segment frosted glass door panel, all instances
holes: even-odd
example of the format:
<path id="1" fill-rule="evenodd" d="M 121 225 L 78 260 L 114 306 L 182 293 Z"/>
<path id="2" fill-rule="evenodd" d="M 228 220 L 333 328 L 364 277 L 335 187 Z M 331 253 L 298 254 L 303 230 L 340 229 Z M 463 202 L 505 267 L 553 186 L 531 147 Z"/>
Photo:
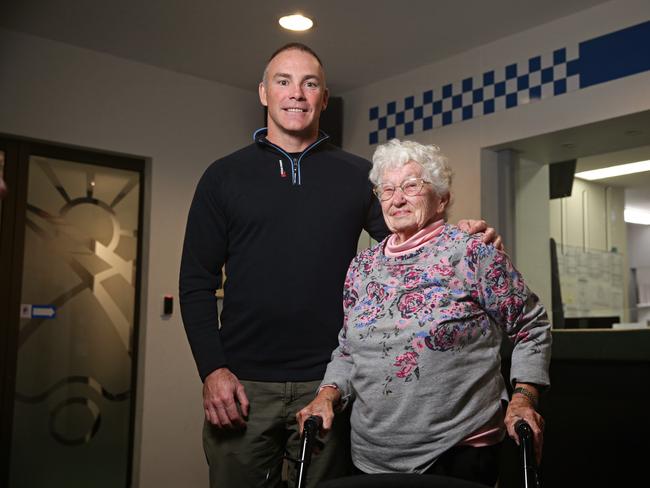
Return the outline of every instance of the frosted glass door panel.
<path id="1" fill-rule="evenodd" d="M 138 238 L 140 172 L 32 156 L 29 160 L 29 171 L 20 321 L 11 457 L 10 488 L 72 488 L 76 487 L 111 488 L 127 486 L 131 428 L 132 362 Z"/>

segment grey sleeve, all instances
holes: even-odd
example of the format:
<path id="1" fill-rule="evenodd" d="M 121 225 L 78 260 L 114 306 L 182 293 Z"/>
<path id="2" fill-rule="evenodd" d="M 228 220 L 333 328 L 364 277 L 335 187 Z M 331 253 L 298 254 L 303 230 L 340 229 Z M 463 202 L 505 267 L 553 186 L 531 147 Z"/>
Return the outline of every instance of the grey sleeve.
<path id="1" fill-rule="evenodd" d="M 551 326 L 545 309 L 537 296 L 528 287 L 506 254 L 501 252 L 490 246 L 481 245 L 481 251 L 470 253 L 475 260 L 476 278 L 483 307 L 503 330 L 513 345 L 510 379 L 513 384 L 517 382 L 533 383 L 544 386 L 550 386 L 549 369 L 551 354 Z"/>

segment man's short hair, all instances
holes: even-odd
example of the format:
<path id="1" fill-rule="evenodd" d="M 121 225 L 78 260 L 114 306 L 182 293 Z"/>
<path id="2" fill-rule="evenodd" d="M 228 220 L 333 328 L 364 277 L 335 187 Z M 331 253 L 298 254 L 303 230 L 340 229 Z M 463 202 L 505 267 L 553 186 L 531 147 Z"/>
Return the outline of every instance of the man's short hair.
<path id="1" fill-rule="evenodd" d="M 264 70 L 262 80 L 265 84 L 269 65 L 272 60 L 281 53 L 285 51 L 292 50 L 298 50 L 309 54 L 313 56 L 318 62 L 322 70 L 324 70 L 321 60 L 314 50 L 313 50 L 308 46 L 302 43 L 296 42 L 291 42 L 280 47 L 272 54 L 268 60 Z"/>

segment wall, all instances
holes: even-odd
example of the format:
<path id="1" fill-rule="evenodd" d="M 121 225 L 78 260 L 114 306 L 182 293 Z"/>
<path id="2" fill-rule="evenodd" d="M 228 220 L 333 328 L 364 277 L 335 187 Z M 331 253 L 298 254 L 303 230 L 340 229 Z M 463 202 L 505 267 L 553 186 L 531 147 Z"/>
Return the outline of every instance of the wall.
<path id="1" fill-rule="evenodd" d="M 515 239 L 516 259 L 519 270 L 526 279 L 527 284 L 539 296 L 540 300 L 550 308 L 551 302 L 550 255 L 548 238 L 540 240 L 539 235 L 548 236 L 550 232 L 549 225 L 549 193 L 548 178 L 549 166 L 521 158 L 517 159 L 515 175 Z"/>
<path id="2" fill-rule="evenodd" d="M 630 300 L 637 303 L 631 303 L 632 315 L 634 319 L 650 327 L 650 254 L 648 251 L 650 248 L 650 226 L 635 224 L 626 224 L 627 228 L 629 247 L 629 268 L 635 268 L 635 280 L 634 285 L 637 287 L 631 295 Z"/>
<path id="3" fill-rule="evenodd" d="M 626 224 L 629 246 L 629 265 L 631 268 L 646 267 L 650 267 L 650 226 L 635 224 Z"/>
<path id="4" fill-rule="evenodd" d="M 516 140 L 640 111 L 650 109 L 650 68 L 607 82 L 594 82 L 593 75 L 584 73 L 584 87 L 569 73 L 574 69 L 581 42 L 650 20 L 650 3 L 644 0 L 615 0 L 596 7 L 503 39 L 437 63 L 431 64 L 389 79 L 343 94 L 346 108 L 344 121 L 346 149 L 369 158 L 374 150 L 373 137 L 380 143 L 391 137 L 408 138 L 424 143 L 436 143 L 449 158 L 455 170 L 455 180 L 453 186 L 456 196 L 450 215 L 452 222 L 462 217 L 480 218 L 483 213 L 481 206 L 481 149 Z M 460 108 L 453 111 L 452 123 L 443 126 L 440 115 L 433 115 L 435 109 L 427 99 L 427 92 L 433 90 L 432 99 L 443 96 L 442 104 L 454 104 L 453 99 L 444 99 L 445 86 L 450 83 L 454 94 L 459 93 L 463 106 L 473 93 L 460 94 L 464 80 L 471 79 L 473 84 L 482 83 L 481 74 L 494 69 L 496 76 L 506 76 L 505 67 L 515 63 L 520 70 L 529 69 L 527 61 L 539 56 L 542 63 L 554 63 L 554 51 L 565 47 L 566 62 L 553 68 L 552 76 L 563 78 L 565 92 L 556 96 L 545 87 L 537 97 L 527 91 L 517 91 L 518 106 L 505 109 L 503 100 L 496 104 L 493 113 L 483 114 L 479 104 L 474 104 L 472 117 L 462 120 L 464 113 Z M 423 118 L 431 115 L 434 128 L 426 129 Z M 543 75 L 531 74 L 527 82 Z M 384 117 L 385 129 L 379 130 L 380 122 Z M 434 24 L 445 19 L 432 19 Z"/>
<path id="5" fill-rule="evenodd" d="M 201 386 L 185 336 L 178 311 L 168 320 L 161 319 L 162 296 L 168 292 L 177 296 L 179 260 L 187 212 L 196 182 L 211 161 L 249 142 L 252 132 L 262 118 L 256 94 L 195 78 L 181 75 L 106 55 L 0 29 L 0 133 L 22 136 L 65 144 L 148 157 L 143 281 L 138 402 L 134 486 L 146 487 L 165 486 L 207 486 L 207 470 L 201 446 L 201 425 L 202 421 Z"/>

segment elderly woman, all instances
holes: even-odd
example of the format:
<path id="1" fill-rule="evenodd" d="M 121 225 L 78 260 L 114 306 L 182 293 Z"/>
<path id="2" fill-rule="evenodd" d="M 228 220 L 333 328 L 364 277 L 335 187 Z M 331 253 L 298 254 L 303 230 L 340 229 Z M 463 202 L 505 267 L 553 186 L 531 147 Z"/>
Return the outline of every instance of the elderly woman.
<path id="1" fill-rule="evenodd" d="M 545 310 L 504 253 L 444 221 L 450 198 L 451 170 L 436 146 L 426 146 L 413 142 L 392 140 L 376 149 L 370 177 L 382 207 L 383 215 L 392 234 L 381 243 L 360 253 L 352 262 L 346 276 L 343 301 L 345 320 L 318 396 L 297 415 L 301 425 L 310 414 L 323 416 L 323 431 L 327 431 L 337 409 L 352 401 L 351 422 L 352 455 L 355 466 L 364 473 L 430 473 L 452 476 L 494 486 L 498 473 L 497 451 L 506 432 L 517 441 L 514 425 L 518 419 L 525 419 L 532 427 L 537 455 L 541 456 L 543 420 L 535 410 L 540 388 L 548 385 L 551 336 Z M 515 388 L 510 403 L 501 373 L 500 343 L 504 334 L 513 342 L 511 380 Z"/>

